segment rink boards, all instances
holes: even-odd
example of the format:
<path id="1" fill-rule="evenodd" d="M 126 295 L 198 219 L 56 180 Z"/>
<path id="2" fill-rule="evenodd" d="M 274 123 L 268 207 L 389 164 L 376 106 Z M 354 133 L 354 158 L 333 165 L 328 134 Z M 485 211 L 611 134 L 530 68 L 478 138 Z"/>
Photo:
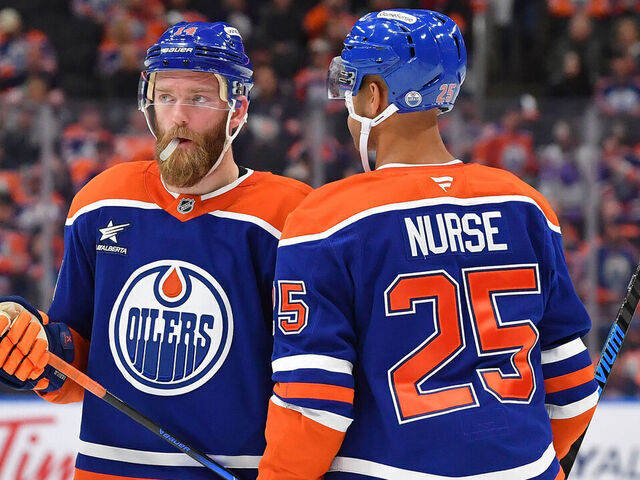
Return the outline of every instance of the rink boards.
<path id="1" fill-rule="evenodd" d="M 78 436 L 81 411 L 80 405 L 52 405 L 38 399 L 26 400 L 4 400 L 0 401 L 0 480 L 73 480 L 73 466 Z M 640 480 L 640 402 L 607 401 L 600 404 L 571 474 L 570 480 Z M 163 419 L 154 419 L 161 423 Z"/>

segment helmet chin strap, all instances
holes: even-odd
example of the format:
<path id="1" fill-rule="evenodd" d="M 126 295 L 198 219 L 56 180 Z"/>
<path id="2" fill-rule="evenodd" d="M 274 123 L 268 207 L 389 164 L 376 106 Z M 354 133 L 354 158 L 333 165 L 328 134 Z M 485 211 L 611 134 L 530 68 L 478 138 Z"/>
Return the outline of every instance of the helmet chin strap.
<path id="1" fill-rule="evenodd" d="M 225 130 L 225 142 L 221 152 L 218 158 L 214 164 L 205 176 L 205 177 L 211 174 L 220 164 L 226 152 L 231 145 L 233 141 L 239 133 L 242 128 L 247 121 L 248 117 L 248 110 L 245 114 L 243 118 L 237 128 L 235 132 L 231 135 L 229 135 L 229 131 L 230 123 L 231 118 L 236 109 L 235 108 L 237 101 L 233 98 L 231 108 L 228 113 L 227 118 Z"/>
<path id="2" fill-rule="evenodd" d="M 365 172 L 372 170 L 370 168 L 368 154 L 368 145 L 369 135 L 372 128 L 378 125 L 398 111 L 398 108 L 394 103 L 387 106 L 384 111 L 374 118 L 365 117 L 358 115 L 355 111 L 353 103 L 352 92 L 349 91 L 345 93 L 345 102 L 350 117 L 357 121 L 361 124 L 359 143 L 359 149 L 362 165 Z"/>

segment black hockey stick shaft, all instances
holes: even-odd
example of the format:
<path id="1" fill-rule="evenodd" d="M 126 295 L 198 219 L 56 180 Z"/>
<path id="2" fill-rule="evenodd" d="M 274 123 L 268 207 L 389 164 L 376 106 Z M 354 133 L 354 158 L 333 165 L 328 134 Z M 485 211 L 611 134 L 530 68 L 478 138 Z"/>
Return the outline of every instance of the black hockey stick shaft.
<path id="1" fill-rule="evenodd" d="M 640 300 L 640 263 L 630 280 L 624 299 L 608 335 L 601 353 L 599 361 L 595 369 L 595 379 L 598 384 L 598 394 L 601 396 L 605 387 L 614 363 L 620 351 L 636 309 Z M 586 428 L 585 431 L 574 443 L 571 447 L 567 455 L 561 460 L 561 464 L 567 478 L 572 468 L 583 440 L 586 433 Z"/>
<path id="2" fill-rule="evenodd" d="M 60 358 L 49 352 L 49 364 L 54 368 L 91 393 L 108 403 L 170 444 L 216 474 L 220 478 L 227 480 L 239 480 L 236 476 L 214 461 L 205 454 L 191 447 L 184 442 L 138 411 L 106 390 L 103 386 Z"/>

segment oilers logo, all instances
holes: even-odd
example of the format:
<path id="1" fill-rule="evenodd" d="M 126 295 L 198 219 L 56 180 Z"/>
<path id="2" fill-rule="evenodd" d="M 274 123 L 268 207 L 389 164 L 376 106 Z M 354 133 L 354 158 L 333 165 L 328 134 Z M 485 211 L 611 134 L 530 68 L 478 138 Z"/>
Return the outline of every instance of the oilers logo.
<path id="1" fill-rule="evenodd" d="M 219 284 L 210 274 L 199 267 L 186 262 L 174 260 L 163 260 L 148 264 L 136 270 L 129 278 L 118 296 L 111 313 L 109 328 L 110 347 L 117 366 L 125 378 L 138 390 L 155 395 L 170 396 L 188 393 L 208 381 L 222 366 L 230 349 L 233 333 L 233 321 L 232 312 L 227 296 Z"/>

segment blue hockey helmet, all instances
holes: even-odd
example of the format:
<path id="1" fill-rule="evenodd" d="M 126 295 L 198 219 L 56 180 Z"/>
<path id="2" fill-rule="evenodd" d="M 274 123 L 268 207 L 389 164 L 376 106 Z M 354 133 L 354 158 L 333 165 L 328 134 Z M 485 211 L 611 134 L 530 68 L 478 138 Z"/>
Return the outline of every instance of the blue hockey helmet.
<path id="1" fill-rule="evenodd" d="M 466 74 L 466 49 L 460 30 L 453 20 L 443 14 L 427 10 L 398 9 L 369 13 L 358 20 L 346 38 L 341 56 L 333 59 L 329 73 L 328 84 L 329 98 L 344 98 L 346 91 L 356 95 L 366 75 L 379 75 L 388 87 L 388 102 L 397 106 L 399 114 L 437 108 L 442 112 L 451 111 Z"/>
<path id="2" fill-rule="evenodd" d="M 144 63 L 145 69 L 142 73 L 139 84 L 138 99 L 138 107 L 144 114 L 151 133 L 156 137 L 158 136 L 156 116 L 153 109 L 155 80 L 156 74 L 162 71 L 191 71 L 212 73 L 218 81 L 220 98 L 228 107 L 225 134 L 225 142 L 218 158 L 208 173 L 213 172 L 220 164 L 226 152 L 246 121 L 248 113 L 245 114 L 235 132 L 230 133 L 230 122 L 240 96 L 245 96 L 248 101 L 250 91 L 253 86 L 253 67 L 246 53 L 238 30 L 225 22 L 180 22 L 170 28 L 162 34 L 157 43 L 151 46 L 147 51 Z M 179 142 L 174 138 L 160 154 L 161 161 L 167 160 L 175 150 Z"/>
<path id="3" fill-rule="evenodd" d="M 155 73 L 162 71 L 177 70 L 207 72 L 215 75 L 220 85 L 220 98 L 232 107 L 236 98 L 242 95 L 248 97 L 253 84 L 253 67 L 245 51 L 242 39 L 237 29 L 224 22 L 209 23 L 205 22 L 180 22 L 166 30 L 156 43 L 148 49 L 144 63 L 145 69 L 141 75 L 138 98 L 139 108 L 144 112 L 147 105 L 153 102 L 153 91 L 155 80 Z"/>
<path id="4" fill-rule="evenodd" d="M 341 55 L 333 59 L 329 69 L 327 82 L 329 99 L 344 98 L 351 118 L 361 123 L 359 148 L 362 164 L 365 171 L 370 171 L 368 156 L 368 139 L 371 129 L 395 113 L 407 113 L 437 108 L 442 113 L 451 110 L 466 75 L 466 50 L 462 36 L 455 22 L 443 14 L 427 10 L 398 9 L 369 13 L 358 20 L 346 37 Z M 357 94 L 366 75 L 379 75 L 388 87 L 388 107 L 375 118 L 362 117 L 355 112 L 352 96 Z"/>

